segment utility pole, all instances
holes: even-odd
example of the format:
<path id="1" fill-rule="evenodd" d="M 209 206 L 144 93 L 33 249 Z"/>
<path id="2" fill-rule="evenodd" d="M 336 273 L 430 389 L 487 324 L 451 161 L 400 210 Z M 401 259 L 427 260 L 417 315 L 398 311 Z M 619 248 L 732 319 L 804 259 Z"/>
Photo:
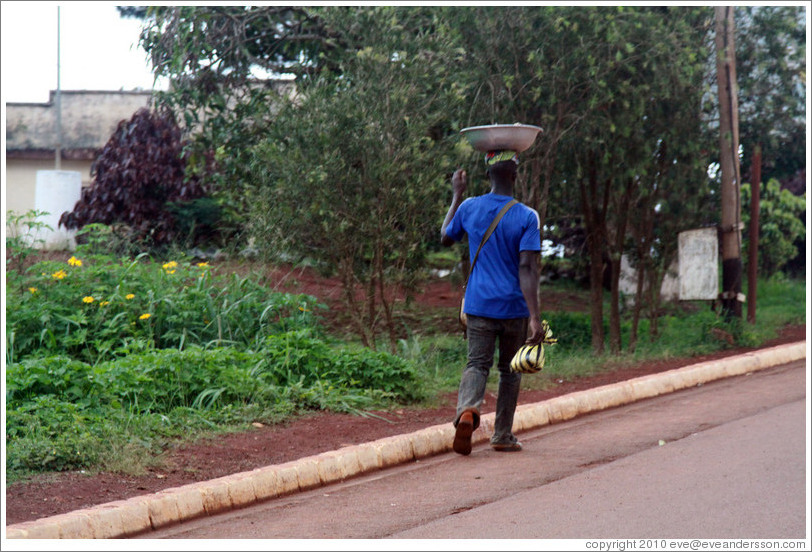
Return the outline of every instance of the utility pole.
<path id="1" fill-rule="evenodd" d="M 715 36 L 720 123 L 721 209 L 721 223 L 720 227 L 722 262 L 722 309 L 728 319 L 735 317 L 742 318 L 742 308 L 741 303 L 746 299 L 742 293 L 741 231 L 740 178 L 738 116 L 738 109 L 734 37 L 734 6 L 715 6 Z"/>
<path id="2" fill-rule="evenodd" d="M 56 117 L 56 135 L 55 158 L 55 170 L 61 170 L 62 129 L 61 114 L 61 36 L 61 18 L 60 7 L 57 5 L 57 83 L 55 99 Z"/>

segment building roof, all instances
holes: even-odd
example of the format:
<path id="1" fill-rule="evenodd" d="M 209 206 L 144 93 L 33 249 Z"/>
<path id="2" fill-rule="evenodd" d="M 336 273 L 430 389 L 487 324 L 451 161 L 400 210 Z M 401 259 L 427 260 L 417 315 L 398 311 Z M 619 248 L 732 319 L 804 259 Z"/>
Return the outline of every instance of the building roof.
<path id="1" fill-rule="evenodd" d="M 107 142 L 120 121 L 129 120 L 138 109 L 148 105 L 152 97 L 152 91 L 115 91 L 61 90 L 60 95 L 61 100 L 62 152 L 65 159 L 93 159 L 97 153 Z M 36 158 L 53 156 L 57 141 L 57 124 L 56 91 L 51 91 L 49 101 L 45 103 L 6 103 L 6 158 Z"/>

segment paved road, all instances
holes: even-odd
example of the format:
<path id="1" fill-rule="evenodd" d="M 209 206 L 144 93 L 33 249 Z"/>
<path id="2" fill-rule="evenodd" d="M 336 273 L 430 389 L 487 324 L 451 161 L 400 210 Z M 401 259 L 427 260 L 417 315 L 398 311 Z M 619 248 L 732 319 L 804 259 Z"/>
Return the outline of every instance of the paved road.
<path id="1" fill-rule="evenodd" d="M 519 434 L 526 449 L 519 453 L 497 453 L 479 444 L 468 458 L 449 453 L 214 517 L 203 518 L 147 534 L 141 538 L 209 539 L 226 538 L 257 539 L 423 539 L 427 538 L 602 539 L 664 538 L 669 539 L 808 539 L 806 362 L 800 361 L 747 375 L 723 380 Z"/>

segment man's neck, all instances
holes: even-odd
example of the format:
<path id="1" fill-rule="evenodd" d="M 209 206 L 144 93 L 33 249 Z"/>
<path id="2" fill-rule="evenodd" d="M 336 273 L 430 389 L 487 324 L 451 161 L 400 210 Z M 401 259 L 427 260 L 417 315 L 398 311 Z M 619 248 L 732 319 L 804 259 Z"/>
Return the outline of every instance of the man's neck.
<path id="1" fill-rule="evenodd" d="M 513 195 L 513 185 L 509 183 L 503 183 L 491 182 L 491 193 L 498 195 L 510 196 L 511 198 Z"/>

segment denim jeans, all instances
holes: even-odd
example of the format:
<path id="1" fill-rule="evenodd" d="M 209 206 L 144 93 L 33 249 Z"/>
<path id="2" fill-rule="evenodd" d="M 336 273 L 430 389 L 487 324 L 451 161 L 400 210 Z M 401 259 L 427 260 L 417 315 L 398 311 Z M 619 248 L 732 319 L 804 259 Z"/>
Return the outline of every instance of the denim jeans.
<path id="1" fill-rule="evenodd" d="M 528 318 L 510 319 L 504 320 L 468 315 L 467 324 L 468 360 L 460 381 L 456 413 L 454 424 L 456 426 L 463 411 L 475 408 L 474 421 L 474 428 L 479 426 L 479 412 L 485 393 L 488 376 L 494 361 L 495 348 L 497 340 L 499 344 L 499 356 L 497 365 L 499 372 L 499 381 L 495 414 L 494 433 L 490 443 L 509 443 L 517 440 L 512 433 L 513 420 L 520 390 L 521 374 L 510 372 L 509 364 L 514 354 L 527 339 Z"/>

